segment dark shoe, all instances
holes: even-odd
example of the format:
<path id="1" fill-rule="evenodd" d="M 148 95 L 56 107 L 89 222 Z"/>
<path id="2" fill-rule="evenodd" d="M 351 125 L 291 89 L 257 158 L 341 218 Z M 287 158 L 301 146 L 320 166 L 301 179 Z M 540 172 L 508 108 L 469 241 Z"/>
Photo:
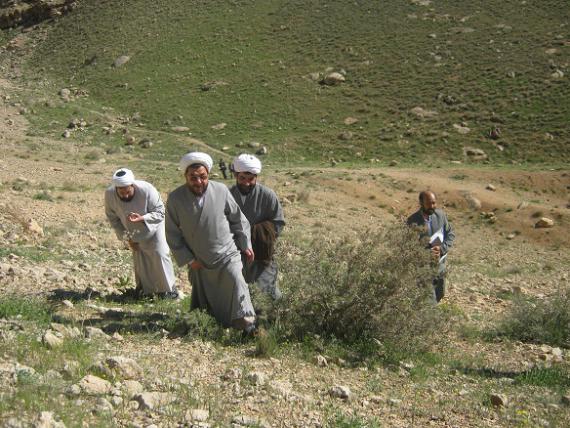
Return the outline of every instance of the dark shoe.
<path id="1" fill-rule="evenodd" d="M 178 300 L 180 296 L 179 297 L 179 293 L 175 290 L 175 291 L 160 293 L 158 295 L 159 298 L 169 300 Z"/>

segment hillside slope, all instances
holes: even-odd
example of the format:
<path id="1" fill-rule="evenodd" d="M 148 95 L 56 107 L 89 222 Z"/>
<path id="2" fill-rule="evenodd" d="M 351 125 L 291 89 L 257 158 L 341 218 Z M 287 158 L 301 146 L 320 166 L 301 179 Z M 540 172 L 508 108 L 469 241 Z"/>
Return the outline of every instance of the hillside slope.
<path id="1" fill-rule="evenodd" d="M 551 162 L 569 159 L 570 86 L 567 79 L 570 57 L 569 10 L 563 0 L 533 2 L 505 1 L 450 2 L 386 1 L 381 2 L 253 1 L 104 1 L 84 0 L 74 11 L 46 28 L 25 68 L 28 77 L 48 86 L 53 95 L 62 87 L 73 87 L 88 92 L 89 100 L 78 100 L 71 105 L 46 109 L 37 108 L 39 115 L 32 122 L 45 130 L 54 117 L 69 117 L 74 110 L 88 116 L 88 111 L 113 107 L 118 115 L 138 117 L 150 130 L 170 130 L 172 126 L 185 125 L 196 138 L 233 154 L 241 149 L 234 145 L 256 141 L 268 147 L 270 158 L 278 160 L 348 161 L 391 160 L 414 162 L 431 156 L 438 160 L 462 160 L 465 147 L 481 148 L 495 162 Z M 329 72 L 343 72 L 346 81 L 334 87 L 318 83 Z M 131 58 L 123 66 L 113 67 L 114 61 L 123 54 Z"/>

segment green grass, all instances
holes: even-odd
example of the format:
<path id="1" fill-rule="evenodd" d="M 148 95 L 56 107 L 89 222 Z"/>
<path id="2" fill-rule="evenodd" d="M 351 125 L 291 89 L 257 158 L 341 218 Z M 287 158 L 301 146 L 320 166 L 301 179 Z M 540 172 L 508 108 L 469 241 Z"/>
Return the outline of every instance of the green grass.
<path id="1" fill-rule="evenodd" d="M 219 149 L 227 145 L 232 155 L 243 149 L 236 147 L 239 142 L 259 141 L 270 149 L 265 162 L 353 161 L 357 152 L 363 153 L 362 162 L 374 158 L 415 163 L 427 158 L 445 160 L 461 158 L 463 145 L 479 146 L 488 152 L 492 162 L 562 162 L 568 159 L 570 104 L 558 102 L 570 95 L 569 85 L 549 79 L 551 59 L 560 64 L 568 61 L 570 53 L 556 42 L 550 31 L 569 19 L 562 0 L 549 0 L 540 4 L 490 0 L 483 9 L 478 4 L 446 2 L 430 12 L 409 2 L 394 1 L 355 4 L 337 0 L 326 3 L 276 0 L 268 2 L 189 1 L 173 0 L 165 4 L 147 0 L 105 2 L 86 0 L 75 11 L 54 23 L 25 66 L 29 79 L 50 77 L 54 83 L 50 90 L 53 98 L 61 87 L 72 86 L 88 90 L 90 96 L 48 108 L 39 103 L 31 119 L 38 130 L 59 135 L 72 117 L 85 117 L 90 125 L 78 140 L 108 148 L 121 146 L 120 135 L 104 137 L 98 128 L 107 121 L 102 107 L 112 116 L 139 114 L 144 125 L 139 133 L 162 131 L 163 142 L 144 152 L 135 147 L 134 152 L 141 157 L 175 161 L 190 144 L 170 130 L 171 126 L 188 125 L 192 135 Z M 322 86 L 306 77 L 310 73 L 322 73 L 328 68 L 346 70 L 347 82 L 337 87 Z M 483 137 L 499 117 L 505 151 L 498 151 Z M 408 112 L 416 105 L 439 112 L 433 119 L 418 119 Z M 459 136 L 450 125 L 466 121 L 472 132 Z M 126 53 L 132 59 L 120 69 L 110 67 L 115 58 Z M 349 141 L 338 140 L 339 133 L 350 129 L 355 136 Z M 204 92 L 201 85 L 210 81 L 226 82 Z M 356 125 L 344 125 L 343 120 L 350 115 L 359 119 Z M 210 126 L 224 121 L 229 125 L 222 131 L 215 131 Z M 471 27 L 476 31 L 466 34 L 455 31 L 455 27 Z M 544 49 L 558 46 L 560 52 L 552 58 Z M 543 142 L 546 131 L 556 138 Z M 500 29 L 498 24 L 508 24 L 512 30 Z M 434 54 L 441 57 L 439 64 L 434 61 Z M 515 69 L 515 79 L 506 75 Z M 466 24 L 458 20 L 468 15 Z M 48 125 L 56 119 L 60 126 Z"/>
<path id="2" fill-rule="evenodd" d="M 519 385 L 529 385 L 555 388 L 563 390 L 570 387 L 570 373 L 566 367 L 566 369 L 561 367 L 556 366 L 554 367 L 534 368 L 528 371 L 522 373 L 515 377 L 515 383 Z"/>
<path id="3" fill-rule="evenodd" d="M 46 302 L 37 298 L 26 298 L 14 296 L 2 296 L 0 299 L 0 318 L 4 318 L 11 319 L 16 318 L 28 321 L 33 321 L 41 325 L 48 325 L 52 318 L 52 310 Z"/>

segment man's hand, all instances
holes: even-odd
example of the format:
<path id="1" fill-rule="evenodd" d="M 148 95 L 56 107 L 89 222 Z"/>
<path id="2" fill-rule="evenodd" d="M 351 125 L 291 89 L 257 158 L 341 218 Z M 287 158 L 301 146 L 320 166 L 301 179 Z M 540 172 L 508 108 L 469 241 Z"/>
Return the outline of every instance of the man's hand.
<path id="1" fill-rule="evenodd" d="M 128 217 L 127 217 L 130 222 L 136 223 L 144 221 L 144 220 L 143 216 L 137 213 L 132 212 L 130 213 L 129 213 Z"/>
<path id="2" fill-rule="evenodd" d="M 194 259 L 191 263 L 190 261 L 190 268 L 193 270 L 198 270 L 202 268 L 204 268 L 203 267 L 202 263 L 197 260 Z"/>
<path id="3" fill-rule="evenodd" d="M 243 251 L 243 252 L 246 257 L 246 259 L 248 263 L 252 263 L 253 262 L 255 257 L 254 253 L 252 249 L 247 249 Z"/>
<path id="4" fill-rule="evenodd" d="M 131 250 L 136 251 L 139 249 L 139 244 L 129 239 L 128 242 L 128 244 Z"/>
<path id="5" fill-rule="evenodd" d="M 430 248 L 432 249 L 431 250 L 432 254 L 435 259 L 439 259 L 441 255 L 441 247 L 439 246 L 434 246 Z"/>

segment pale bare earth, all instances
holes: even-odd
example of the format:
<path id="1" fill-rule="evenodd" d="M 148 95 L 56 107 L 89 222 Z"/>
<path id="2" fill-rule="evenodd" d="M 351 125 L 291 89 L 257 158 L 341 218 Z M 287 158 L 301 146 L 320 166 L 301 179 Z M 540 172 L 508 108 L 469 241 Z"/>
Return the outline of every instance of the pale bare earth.
<path id="1" fill-rule="evenodd" d="M 254 358 L 251 345 L 223 346 L 199 339 L 148 339 L 134 332 L 125 336 L 123 342 L 109 340 L 100 350 L 100 358 L 118 354 L 134 358 L 145 370 L 139 380 L 146 391 L 168 391 L 181 408 L 208 407 L 211 426 L 246 425 L 259 422 L 261 426 L 288 427 L 323 426 L 338 412 L 363 418 L 377 417 L 384 426 L 494 427 L 518 425 L 527 417 L 531 426 L 546 425 L 550 415 L 557 413 L 568 421 L 569 410 L 560 402 L 562 392 L 538 387 L 512 389 L 508 372 L 524 370 L 536 364 L 550 364 L 543 355 L 551 351 L 532 344 L 494 342 L 466 338 L 455 332 L 442 352 L 496 372 L 498 378 L 472 377 L 443 363 L 437 374 L 417 379 L 406 369 L 348 367 L 341 361 L 330 361 L 327 367 L 319 367 L 310 360 L 284 355 L 272 359 Z M 438 169 L 372 168 L 356 169 L 328 168 L 314 169 L 290 168 L 265 171 L 263 178 L 283 198 L 288 225 L 285 239 L 317 237 L 327 233 L 355 233 L 384 224 L 398 222 L 417 209 L 417 192 L 428 187 L 436 191 L 454 226 L 458 240 L 450 256 L 449 289 L 444 303 L 463 315 L 464 321 L 480 327 L 493 323 L 511 304 L 508 294 L 523 293 L 544 298 L 569 285 L 570 257 L 569 171 L 532 171 L 514 167 L 499 170 L 488 167 L 454 165 Z M 85 161 L 86 148 L 71 140 L 27 136 L 28 123 L 18 109 L 18 88 L 0 79 L 0 241 L 3 248 L 16 245 L 25 253 L 52 247 L 58 256 L 46 261 L 3 250 L 0 259 L 0 290 L 1 295 L 84 296 L 97 292 L 114 292 L 118 278 L 131 275 L 129 252 L 114 237 L 105 220 L 101 198 L 119 159 L 104 156 L 101 160 Z M 190 426 L 190 421 L 167 409 L 138 410 L 127 401 L 114 407 L 112 420 L 119 426 Z M 69 308 L 59 305 L 61 314 L 85 321 L 96 320 L 97 311 L 85 305 Z M 164 165 L 164 195 L 182 180 L 174 165 Z M 486 404 L 490 391 L 507 393 L 510 405 L 498 409 Z M 328 390 L 335 385 L 345 385 L 352 391 L 349 401 L 331 397 Z M 533 226 L 542 215 L 555 221 L 553 229 L 537 229 Z M 472 209 L 464 196 L 469 193 L 481 201 L 481 209 Z M 181 290 L 191 292 L 184 272 L 178 272 Z M 44 234 L 27 229 L 27 220 L 34 220 Z M 84 407 L 92 408 L 96 399 L 84 396 Z M 1 425 L 17 415 L 0 415 Z M 480 214 L 495 210 L 495 221 Z M 562 362 L 551 364 L 568 364 L 569 354 L 564 350 Z M 486 190 L 488 182 L 496 187 L 496 191 Z M 37 195 L 45 192 L 51 200 Z M 263 374 L 258 381 L 253 373 Z"/>

